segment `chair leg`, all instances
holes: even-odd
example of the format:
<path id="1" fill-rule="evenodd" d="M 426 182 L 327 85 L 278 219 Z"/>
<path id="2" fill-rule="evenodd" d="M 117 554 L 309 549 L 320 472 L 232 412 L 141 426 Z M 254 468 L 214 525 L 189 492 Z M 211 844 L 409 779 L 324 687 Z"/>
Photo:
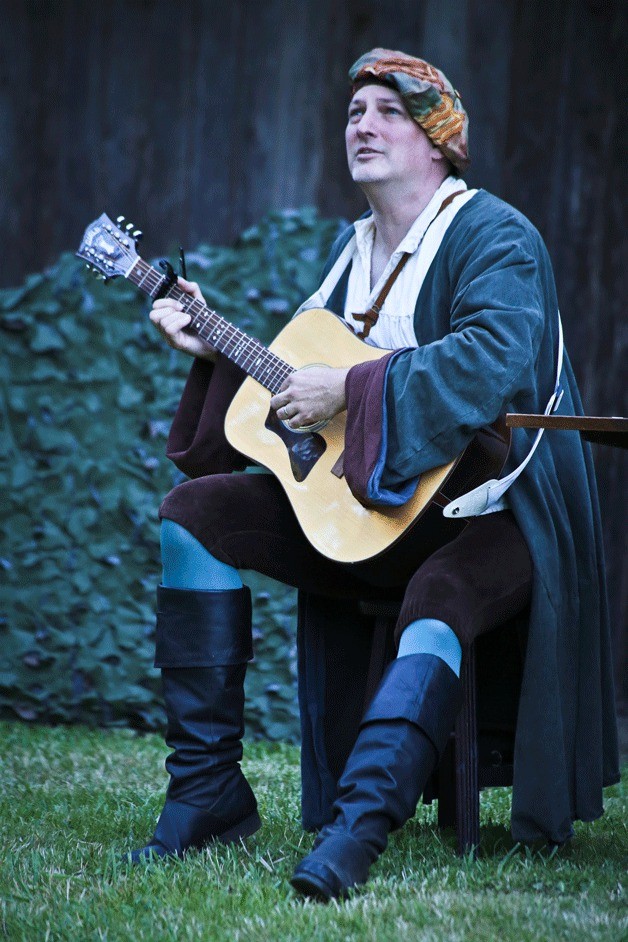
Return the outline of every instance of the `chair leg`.
<path id="1" fill-rule="evenodd" d="M 456 800 L 456 814 L 458 851 L 461 856 L 471 852 L 476 858 L 480 840 L 479 823 L 478 751 L 477 742 L 475 656 L 475 651 L 473 643 L 463 655 L 461 677 L 463 685 L 463 705 L 456 721 L 455 730 Z"/>
<path id="2" fill-rule="evenodd" d="M 453 739 L 451 737 L 441 759 L 437 772 L 438 780 L 438 828 L 443 829 L 456 826 L 456 796 L 455 773 L 455 748 Z"/>
<path id="3" fill-rule="evenodd" d="M 363 713 L 368 709 L 382 678 L 387 665 L 387 656 L 388 640 L 392 637 L 395 621 L 384 615 L 375 615 L 373 626 L 373 635 L 371 655 L 367 678 L 363 709 Z"/>

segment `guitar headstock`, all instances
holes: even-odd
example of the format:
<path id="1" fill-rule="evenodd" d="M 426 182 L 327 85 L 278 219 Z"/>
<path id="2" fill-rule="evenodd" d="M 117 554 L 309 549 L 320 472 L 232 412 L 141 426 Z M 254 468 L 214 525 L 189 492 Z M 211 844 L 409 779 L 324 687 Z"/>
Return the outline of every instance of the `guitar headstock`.
<path id="1" fill-rule="evenodd" d="M 124 222 L 124 217 L 120 216 L 115 224 L 104 212 L 100 217 L 90 224 L 85 231 L 81 244 L 76 255 L 86 261 L 90 267 L 101 273 L 106 281 L 113 277 L 126 275 L 138 258 L 136 242 L 143 234 L 129 222 L 123 230 L 121 226 Z"/>

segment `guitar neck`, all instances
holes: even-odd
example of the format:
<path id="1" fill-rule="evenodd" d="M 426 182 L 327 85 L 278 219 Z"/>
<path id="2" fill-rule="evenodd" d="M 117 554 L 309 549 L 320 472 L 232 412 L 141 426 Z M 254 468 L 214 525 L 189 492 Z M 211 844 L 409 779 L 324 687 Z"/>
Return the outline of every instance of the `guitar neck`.
<path id="1" fill-rule="evenodd" d="M 163 296 L 179 302 L 192 319 L 187 329 L 193 330 L 214 349 L 220 352 L 258 382 L 273 393 L 277 393 L 288 376 L 294 372 L 294 368 L 270 351 L 258 340 L 250 337 L 204 304 L 183 291 L 174 283 Z M 156 297 L 164 281 L 164 276 L 139 257 L 125 277 L 152 298 Z"/>

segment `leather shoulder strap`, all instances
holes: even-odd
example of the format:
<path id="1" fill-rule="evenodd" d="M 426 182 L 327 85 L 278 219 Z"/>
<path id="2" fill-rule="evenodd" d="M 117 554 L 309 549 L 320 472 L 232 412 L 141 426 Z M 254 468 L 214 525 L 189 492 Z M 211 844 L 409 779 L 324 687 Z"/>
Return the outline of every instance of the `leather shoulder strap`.
<path id="1" fill-rule="evenodd" d="M 394 283 L 410 257 L 412 253 L 405 252 L 390 275 L 372 306 L 366 312 L 351 314 L 354 319 L 363 323 L 364 327 L 361 331 L 356 333 L 359 338 L 364 340 L 369 335 L 370 331 L 377 321 L 383 305 Z M 437 213 L 425 231 L 429 228 L 436 219 L 458 195 L 466 192 L 466 190 L 459 190 L 449 195 L 441 204 Z"/>
<path id="2" fill-rule="evenodd" d="M 365 339 L 369 334 L 371 329 L 377 321 L 382 307 L 394 283 L 412 254 L 407 252 L 401 256 L 399 261 L 387 280 L 377 298 L 370 308 L 365 313 L 353 313 L 353 318 L 364 323 L 364 328 L 356 335 L 361 339 Z"/>

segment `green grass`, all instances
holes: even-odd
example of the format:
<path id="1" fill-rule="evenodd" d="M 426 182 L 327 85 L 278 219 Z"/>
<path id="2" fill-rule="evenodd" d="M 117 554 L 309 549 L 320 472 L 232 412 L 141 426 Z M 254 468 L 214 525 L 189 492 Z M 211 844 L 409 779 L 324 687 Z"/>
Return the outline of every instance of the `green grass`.
<path id="1" fill-rule="evenodd" d="M 453 833 L 437 832 L 434 807 L 421 806 L 414 820 L 392 838 L 388 850 L 373 868 L 370 883 L 345 903 L 324 905 L 299 900 L 288 883 L 294 865 L 310 848 L 313 837 L 300 831 L 298 749 L 277 743 L 246 744 L 244 768 L 257 794 L 264 823 L 260 831 L 243 846 L 214 848 L 173 861 L 132 869 L 120 863 L 120 853 L 146 842 L 159 811 L 167 778 L 162 764 L 168 750 L 159 736 L 140 737 L 127 730 L 103 731 L 0 723 L 0 939 L 19 940 L 204 940 L 396 940 L 514 940 L 625 940 L 628 936 L 628 915 L 624 882 L 628 851 L 626 784 L 628 768 L 624 769 L 623 784 L 606 790 L 605 816 L 593 824 L 578 824 L 573 842 L 557 854 L 513 846 L 508 830 L 509 790 L 496 788 L 482 794 L 482 858 L 475 862 L 456 858 Z"/>

